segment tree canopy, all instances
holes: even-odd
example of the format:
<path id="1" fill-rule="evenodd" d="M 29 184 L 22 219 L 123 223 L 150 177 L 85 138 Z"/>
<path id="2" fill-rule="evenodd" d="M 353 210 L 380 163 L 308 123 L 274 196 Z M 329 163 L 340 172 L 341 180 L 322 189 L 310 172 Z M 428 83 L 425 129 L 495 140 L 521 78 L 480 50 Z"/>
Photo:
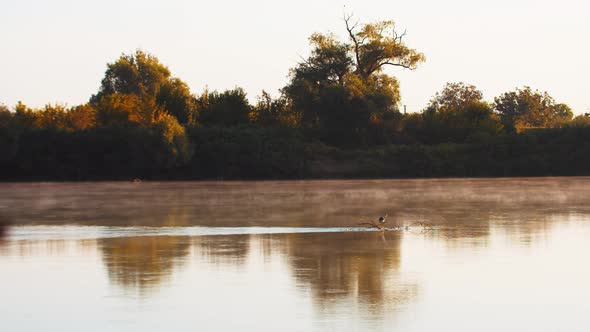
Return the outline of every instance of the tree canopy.
<path id="1" fill-rule="evenodd" d="M 530 87 L 526 86 L 520 89 L 505 93 L 495 98 L 494 106 L 507 130 L 512 132 L 521 130 L 525 128 L 561 127 L 566 122 L 573 118 L 573 112 L 567 105 L 556 103 L 554 99 L 546 92 L 541 92 L 537 90 L 532 90 Z"/>
<path id="2" fill-rule="evenodd" d="M 139 96 L 156 96 L 159 92 L 161 86 L 170 79 L 171 75 L 170 71 L 167 66 L 161 64 L 157 58 L 140 50 L 136 50 L 133 54 L 122 54 L 117 61 L 107 64 L 107 69 L 101 83 L 98 93 L 90 99 L 95 101 L 106 95 L 117 94 L 131 94 Z"/>
<path id="3" fill-rule="evenodd" d="M 427 109 L 436 110 L 442 112 L 453 109 L 464 107 L 472 103 L 483 101 L 483 93 L 473 85 L 462 83 L 464 82 L 459 82 L 455 83 L 447 83 L 442 91 L 436 93 L 427 107 Z"/>
<path id="4" fill-rule="evenodd" d="M 249 123 L 249 116 L 251 107 L 247 99 L 246 94 L 242 88 L 236 88 L 231 90 L 227 90 L 220 93 L 216 91 L 210 92 L 206 91 L 199 100 L 200 108 L 200 120 L 204 126 L 235 126 Z"/>
<path id="5" fill-rule="evenodd" d="M 403 40 L 406 35 L 406 31 L 399 33 L 396 29 L 395 21 L 383 21 L 359 26 L 359 23 L 351 24 L 352 16 L 345 16 L 344 20 L 346 25 L 346 29 L 350 38 L 350 47 L 353 51 L 355 62 L 355 72 L 362 77 L 367 77 L 377 72 L 381 71 L 387 66 L 396 66 L 415 70 L 418 64 L 425 61 L 425 56 L 421 53 L 407 46 Z"/>
<path id="6" fill-rule="evenodd" d="M 422 137 L 422 141 L 429 143 L 436 142 L 458 142 L 496 135 L 502 131 L 502 126 L 491 105 L 484 101 L 483 93 L 473 85 L 460 82 L 447 83 L 442 90 L 436 93 L 422 113 L 422 121 L 417 121 L 413 118 L 409 131 L 413 131 L 415 136 Z"/>
<path id="7" fill-rule="evenodd" d="M 567 168 L 576 163 L 567 160 L 586 158 L 585 150 L 579 150 L 575 144 L 588 139 L 589 114 L 574 116 L 567 104 L 558 103 L 547 93 L 525 87 L 507 92 L 488 102 L 476 86 L 462 82 L 448 83 L 432 97 L 425 109 L 416 113 L 398 112 L 401 100 L 399 81 L 386 68 L 414 70 L 426 59 L 424 55 L 406 44 L 406 32 L 400 32 L 393 21 L 360 24 L 345 15 L 342 29 L 344 40 L 332 33 L 314 33 L 309 38 L 311 52 L 289 71 L 288 82 L 275 99 L 264 89 L 252 106 L 241 87 L 211 92 L 207 89 L 197 96 L 193 95 L 187 83 L 177 77 L 155 56 L 140 50 L 121 56 L 108 65 L 97 92 L 83 105 L 48 104 L 36 110 L 20 102 L 11 109 L 0 103 L 0 167 L 25 178 L 31 174 L 83 179 L 95 176 L 108 178 L 116 173 L 119 177 L 161 175 L 175 177 L 177 171 L 192 178 L 213 177 L 297 177 L 323 161 L 317 156 L 342 151 L 334 164 L 353 155 L 360 156 L 352 167 L 366 164 L 365 176 L 394 174 L 403 176 L 440 175 L 474 175 L 467 165 L 479 154 L 484 169 L 500 157 L 513 162 L 514 171 L 497 162 L 492 175 L 521 174 L 523 162 L 519 153 L 532 153 L 527 160 L 546 160 L 545 171 L 552 175 L 555 155 L 562 168 L 577 172 L 578 168 Z M 372 151 L 372 161 L 367 162 L 362 151 Z M 572 145 L 569 153 L 562 152 L 562 142 Z M 542 154 L 547 145 L 554 149 L 551 156 Z M 437 173 L 436 167 L 453 171 Z M 315 154 L 317 159 L 305 159 Z M 329 165 L 323 168 L 338 169 Z"/>
<path id="8" fill-rule="evenodd" d="M 142 101 L 134 103 L 141 104 L 143 108 L 153 106 L 151 110 L 142 110 L 143 113 L 162 111 L 172 114 L 182 124 L 195 122 L 197 118 L 197 111 L 194 97 L 191 93 L 187 84 L 178 78 L 171 76 L 170 70 L 153 55 L 138 50 L 132 54 L 123 54 L 114 63 L 109 63 L 100 87 L 98 93 L 92 96 L 90 100 L 92 104 L 97 105 L 111 100 L 113 95 L 130 97 L 114 97 L 118 99 L 125 98 L 138 99 Z M 121 112 L 129 112 L 121 109 Z"/>
<path id="9" fill-rule="evenodd" d="M 306 127 L 336 130 L 344 136 L 366 130 L 372 118 L 381 118 L 385 113 L 396 111 L 400 100 L 399 84 L 396 78 L 385 73 L 383 68 L 390 66 L 414 69 L 425 60 L 424 55 L 406 45 L 404 39 L 406 33 L 398 33 L 393 20 L 360 25 L 351 23 L 351 16 L 345 16 L 344 21 L 348 39 L 342 42 L 333 34 L 314 33 L 310 38 L 311 54 L 290 71 L 290 83 L 282 90 L 295 112 L 301 114 L 301 124 Z"/>

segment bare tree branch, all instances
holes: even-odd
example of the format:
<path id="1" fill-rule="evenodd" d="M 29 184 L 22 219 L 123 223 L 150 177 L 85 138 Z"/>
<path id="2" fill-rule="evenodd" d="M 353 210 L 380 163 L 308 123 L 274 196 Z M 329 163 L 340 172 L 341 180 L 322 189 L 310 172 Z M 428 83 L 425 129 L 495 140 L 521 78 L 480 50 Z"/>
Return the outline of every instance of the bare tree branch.
<path id="1" fill-rule="evenodd" d="M 353 42 L 354 46 L 354 50 L 357 67 L 358 68 L 356 69 L 361 68 L 360 59 L 360 52 L 359 48 L 360 44 L 353 30 L 357 27 L 358 23 L 359 22 L 356 23 L 351 27 L 349 23 L 350 19 L 352 18 L 353 14 L 347 15 L 346 13 L 344 16 L 344 21 L 348 32 L 350 37 Z"/>
<path id="2" fill-rule="evenodd" d="M 380 63 L 378 66 L 378 68 L 380 68 L 385 65 L 388 65 L 402 67 L 407 69 L 414 70 L 415 68 L 411 66 L 400 63 L 393 63 L 389 61 L 387 61 Z"/>
<path id="3" fill-rule="evenodd" d="M 404 30 L 404 32 L 400 35 L 398 36 L 397 32 L 394 31 L 394 40 L 398 43 L 402 43 L 402 40 L 405 35 L 406 35 L 407 31 L 408 30 Z"/>

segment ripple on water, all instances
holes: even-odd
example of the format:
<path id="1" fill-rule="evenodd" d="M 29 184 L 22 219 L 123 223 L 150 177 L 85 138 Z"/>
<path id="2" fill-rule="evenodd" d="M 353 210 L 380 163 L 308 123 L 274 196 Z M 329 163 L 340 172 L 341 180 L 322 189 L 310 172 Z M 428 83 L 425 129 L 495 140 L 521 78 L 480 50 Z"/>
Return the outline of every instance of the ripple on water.
<path id="1" fill-rule="evenodd" d="M 76 240 L 123 237 L 156 236 L 205 236 L 228 235 L 240 235 L 249 234 L 253 235 L 276 234 L 313 233 L 332 233 L 355 232 L 377 232 L 381 230 L 375 228 L 351 227 L 346 228 L 338 227 L 327 227 L 323 228 L 315 227 L 205 227 L 201 226 L 187 227 L 153 227 L 131 226 L 126 227 L 104 226 L 87 226 L 65 225 L 54 226 L 42 225 L 30 225 L 26 226 L 18 226 L 10 228 L 7 239 L 16 241 L 23 240 Z M 403 228 L 385 228 L 386 231 L 399 231 Z"/>

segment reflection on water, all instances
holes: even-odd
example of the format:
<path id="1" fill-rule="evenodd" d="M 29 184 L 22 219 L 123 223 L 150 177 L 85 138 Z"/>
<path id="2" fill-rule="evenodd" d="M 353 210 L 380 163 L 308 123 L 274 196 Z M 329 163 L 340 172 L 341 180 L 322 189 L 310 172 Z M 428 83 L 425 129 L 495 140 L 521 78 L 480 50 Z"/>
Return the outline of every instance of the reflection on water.
<path id="1" fill-rule="evenodd" d="M 382 319 L 387 315 L 395 314 L 395 309 L 404 306 L 417 292 L 417 284 L 401 279 L 399 273 L 401 235 L 388 232 L 370 233 L 310 234 L 305 235 L 295 234 L 287 237 L 285 244 L 287 253 L 286 257 L 300 287 L 310 290 L 314 300 L 322 311 L 336 315 L 343 310 L 341 307 L 333 308 L 334 303 L 347 306 L 346 310 L 373 319 Z"/>
<path id="2" fill-rule="evenodd" d="M 590 250 L 590 208 L 590 178 L 569 178 L 565 179 L 358 181 L 264 182 L 244 183 L 144 183 L 136 187 L 125 183 L 71 184 L 7 184 L 0 186 L 0 206 L 5 206 L 0 215 L 0 292 L 0 320 L 13 330 L 37 330 L 44 326 L 62 330 L 163 330 L 171 321 L 181 328 L 224 331 L 243 330 L 377 330 L 416 331 L 450 329 L 462 331 L 487 330 L 583 331 L 587 323 L 590 269 L 580 262 L 580 253 Z M 393 227 L 424 221 L 436 227 L 426 234 L 410 230 L 383 232 L 349 231 L 359 219 L 388 213 Z M 508 325 L 489 320 L 489 313 L 502 317 Z M 303 233 L 291 233 L 287 227 L 297 227 Z M 239 227 L 222 230 L 216 233 L 217 227 Z"/>
<path id="3" fill-rule="evenodd" d="M 156 287 L 171 273 L 175 266 L 182 264 L 189 252 L 189 244 L 188 239 L 181 237 L 161 236 L 163 237 L 139 237 L 109 238 L 99 239 L 98 244 L 101 251 L 104 264 L 108 272 L 109 278 L 114 283 L 127 288 L 137 289 L 142 292 Z"/>
<path id="4" fill-rule="evenodd" d="M 192 240 L 201 262 L 204 262 L 215 267 L 229 268 L 241 270 L 245 267 L 250 252 L 252 236 L 248 235 L 238 235 L 234 236 L 215 236 L 199 237 Z"/>
<path id="5" fill-rule="evenodd" d="M 7 239 L 10 225 L 9 220 L 9 219 L 2 214 L 0 212 L 0 254 L 3 249 L 3 247 Z"/>
<path id="6" fill-rule="evenodd" d="M 312 234 L 307 236 L 294 235 L 288 237 L 286 242 L 288 261 L 297 272 L 296 277 L 300 283 L 310 286 L 313 293 L 320 301 L 327 302 L 353 293 L 357 294 L 362 302 L 369 303 L 382 303 L 385 287 L 384 282 L 399 267 L 400 251 L 400 242 L 399 235 L 392 236 L 385 240 L 384 234 L 362 233 L 342 233 L 335 235 Z"/>

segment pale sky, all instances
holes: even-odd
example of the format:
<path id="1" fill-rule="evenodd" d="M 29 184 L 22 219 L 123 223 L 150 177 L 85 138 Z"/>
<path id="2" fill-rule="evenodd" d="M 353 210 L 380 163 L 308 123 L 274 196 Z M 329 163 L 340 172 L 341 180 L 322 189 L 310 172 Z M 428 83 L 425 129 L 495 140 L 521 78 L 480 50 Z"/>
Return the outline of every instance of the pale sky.
<path id="1" fill-rule="evenodd" d="M 403 103 L 408 106 L 408 111 L 419 111 L 445 83 L 461 81 L 479 86 L 488 101 L 502 93 L 524 85 L 550 93 L 557 101 L 569 104 L 576 114 L 590 112 L 590 44 L 587 37 L 590 32 L 590 6 L 584 0 L 497 0 L 493 1 L 449 0 L 445 1 L 325 0 L 272 1 L 268 0 L 228 1 L 148 0 L 2 0 L 0 15 L 0 102 L 12 106 L 19 100 L 37 108 L 49 102 L 73 105 L 85 102 L 98 88 L 108 62 L 114 62 L 122 52 L 128 53 L 140 48 L 157 56 L 177 76 L 188 83 L 193 93 L 201 93 L 207 85 L 211 91 L 243 86 L 252 102 L 263 88 L 276 96 L 287 81 L 288 70 L 309 52 L 307 38 L 314 32 L 333 32 L 343 38 L 347 36 L 342 21 L 344 6 L 363 22 L 390 19 L 395 20 L 402 31 L 407 29 L 407 44 L 425 53 L 428 61 L 415 71 L 392 68 L 387 71 L 400 79 Z"/>

